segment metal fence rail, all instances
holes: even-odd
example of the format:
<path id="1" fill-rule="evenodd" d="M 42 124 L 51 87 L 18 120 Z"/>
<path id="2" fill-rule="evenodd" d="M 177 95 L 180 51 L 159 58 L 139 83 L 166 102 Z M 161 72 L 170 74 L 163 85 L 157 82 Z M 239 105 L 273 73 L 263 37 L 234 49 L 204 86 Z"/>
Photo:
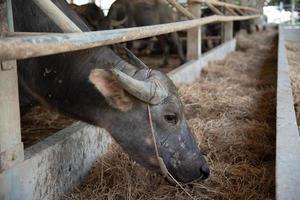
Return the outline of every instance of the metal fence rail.
<path id="1" fill-rule="evenodd" d="M 97 47 L 135 40 L 183 30 L 185 30 L 216 22 L 223 22 L 254 19 L 261 15 L 239 16 L 219 16 L 216 15 L 199 19 L 151 26 L 121 29 L 102 31 L 75 33 L 49 34 L 33 36 L 6 38 L 0 40 L 0 60 L 5 60 L 22 59 L 35 57 L 80 50 Z"/>
<path id="2" fill-rule="evenodd" d="M 210 4 L 216 6 L 221 6 L 225 8 L 229 8 L 239 11 L 243 11 L 241 12 L 246 11 L 253 12 L 257 14 L 263 14 L 260 11 L 254 8 L 247 7 L 243 6 L 233 5 L 235 4 L 226 3 L 214 0 L 189 0 L 190 3 L 201 3 Z"/>

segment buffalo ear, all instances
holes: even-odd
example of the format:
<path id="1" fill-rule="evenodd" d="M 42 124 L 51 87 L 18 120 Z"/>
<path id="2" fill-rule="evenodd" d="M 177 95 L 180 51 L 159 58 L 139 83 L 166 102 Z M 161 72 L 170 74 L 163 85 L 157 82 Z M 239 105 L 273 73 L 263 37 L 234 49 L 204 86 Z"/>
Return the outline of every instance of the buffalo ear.
<path id="1" fill-rule="evenodd" d="M 126 94 L 124 90 L 111 73 L 103 69 L 93 69 L 90 73 L 89 77 L 89 81 L 98 89 L 105 98 L 109 105 L 123 112 L 127 112 L 127 111 L 131 110 L 133 104 L 131 99 L 127 93 Z"/>

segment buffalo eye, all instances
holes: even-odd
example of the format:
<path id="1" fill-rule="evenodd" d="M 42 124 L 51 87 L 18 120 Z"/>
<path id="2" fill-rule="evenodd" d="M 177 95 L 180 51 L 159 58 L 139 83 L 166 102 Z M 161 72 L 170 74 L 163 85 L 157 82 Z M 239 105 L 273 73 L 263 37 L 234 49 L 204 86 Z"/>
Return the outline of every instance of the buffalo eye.
<path id="1" fill-rule="evenodd" d="M 175 114 L 168 114 L 170 115 L 165 115 L 164 118 L 166 121 L 167 122 L 173 125 L 176 125 L 178 121 L 177 115 Z"/>

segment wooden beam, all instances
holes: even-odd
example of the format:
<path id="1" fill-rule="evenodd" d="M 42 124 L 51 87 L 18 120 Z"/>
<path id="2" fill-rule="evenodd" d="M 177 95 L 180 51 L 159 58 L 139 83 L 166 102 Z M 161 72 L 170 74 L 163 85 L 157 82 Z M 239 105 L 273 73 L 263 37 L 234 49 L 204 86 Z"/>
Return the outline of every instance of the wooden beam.
<path id="1" fill-rule="evenodd" d="M 231 8 L 235 8 L 251 11 L 256 14 L 263 14 L 258 10 L 253 8 L 241 6 L 238 6 L 233 4 L 227 3 L 222 2 L 213 0 L 189 0 L 189 2 L 198 3 L 204 3 L 208 2 L 214 5 L 219 6 L 226 6 Z"/>
<path id="2" fill-rule="evenodd" d="M 181 13 L 190 19 L 196 19 L 196 17 L 190 12 L 185 8 L 179 4 L 176 0 L 167 0 L 169 3 L 170 4 L 174 7 Z"/>
<path id="3" fill-rule="evenodd" d="M 209 2 L 205 2 L 205 3 L 211 11 L 213 11 L 215 14 L 220 15 L 222 15 L 220 16 L 224 15 L 222 12 Z"/>
<path id="4" fill-rule="evenodd" d="M 86 49 L 102 46 L 110 45 L 118 43 L 141 39 L 158 35 L 170 33 L 189 29 L 216 22 L 221 22 L 245 20 L 253 19 L 261 16 L 262 15 L 240 16 L 219 16 L 213 15 L 205 18 L 173 23 L 149 26 L 143 27 L 142 29 L 139 27 L 123 29 L 101 31 L 78 33 L 56 34 L 36 36 L 15 38 L 17 37 L 1 39 L 0 42 L 0 60 L 24 59 L 29 58 L 55 54 Z"/>
<path id="5" fill-rule="evenodd" d="M 225 6 L 225 8 L 230 14 L 234 16 L 238 16 L 238 14 L 231 8 L 227 6 Z"/>
<path id="6" fill-rule="evenodd" d="M 23 143 L 21 141 L 20 117 L 19 104 L 18 87 L 18 83 L 16 61 L 13 60 L 9 61 L 2 61 L 2 63 L 0 58 L 0 173 L 23 161 L 24 157 Z M 1 36 L 3 36 L 5 32 L 13 31 L 13 22 L 11 0 L 2 0 L 0 3 L 0 28 Z"/>
<path id="7" fill-rule="evenodd" d="M 236 12 L 242 16 L 246 14 L 240 9 L 236 8 L 233 10 L 238 11 Z"/>

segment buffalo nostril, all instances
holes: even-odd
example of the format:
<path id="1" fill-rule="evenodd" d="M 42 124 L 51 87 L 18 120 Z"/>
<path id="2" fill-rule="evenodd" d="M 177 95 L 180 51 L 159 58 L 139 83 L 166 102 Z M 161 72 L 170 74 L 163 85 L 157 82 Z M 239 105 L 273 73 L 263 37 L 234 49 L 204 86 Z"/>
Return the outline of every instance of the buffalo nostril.
<path id="1" fill-rule="evenodd" d="M 201 166 L 203 167 L 200 168 L 200 171 L 202 175 L 201 179 L 204 180 L 208 178 L 210 174 L 210 171 L 208 165 L 205 164 Z"/>

